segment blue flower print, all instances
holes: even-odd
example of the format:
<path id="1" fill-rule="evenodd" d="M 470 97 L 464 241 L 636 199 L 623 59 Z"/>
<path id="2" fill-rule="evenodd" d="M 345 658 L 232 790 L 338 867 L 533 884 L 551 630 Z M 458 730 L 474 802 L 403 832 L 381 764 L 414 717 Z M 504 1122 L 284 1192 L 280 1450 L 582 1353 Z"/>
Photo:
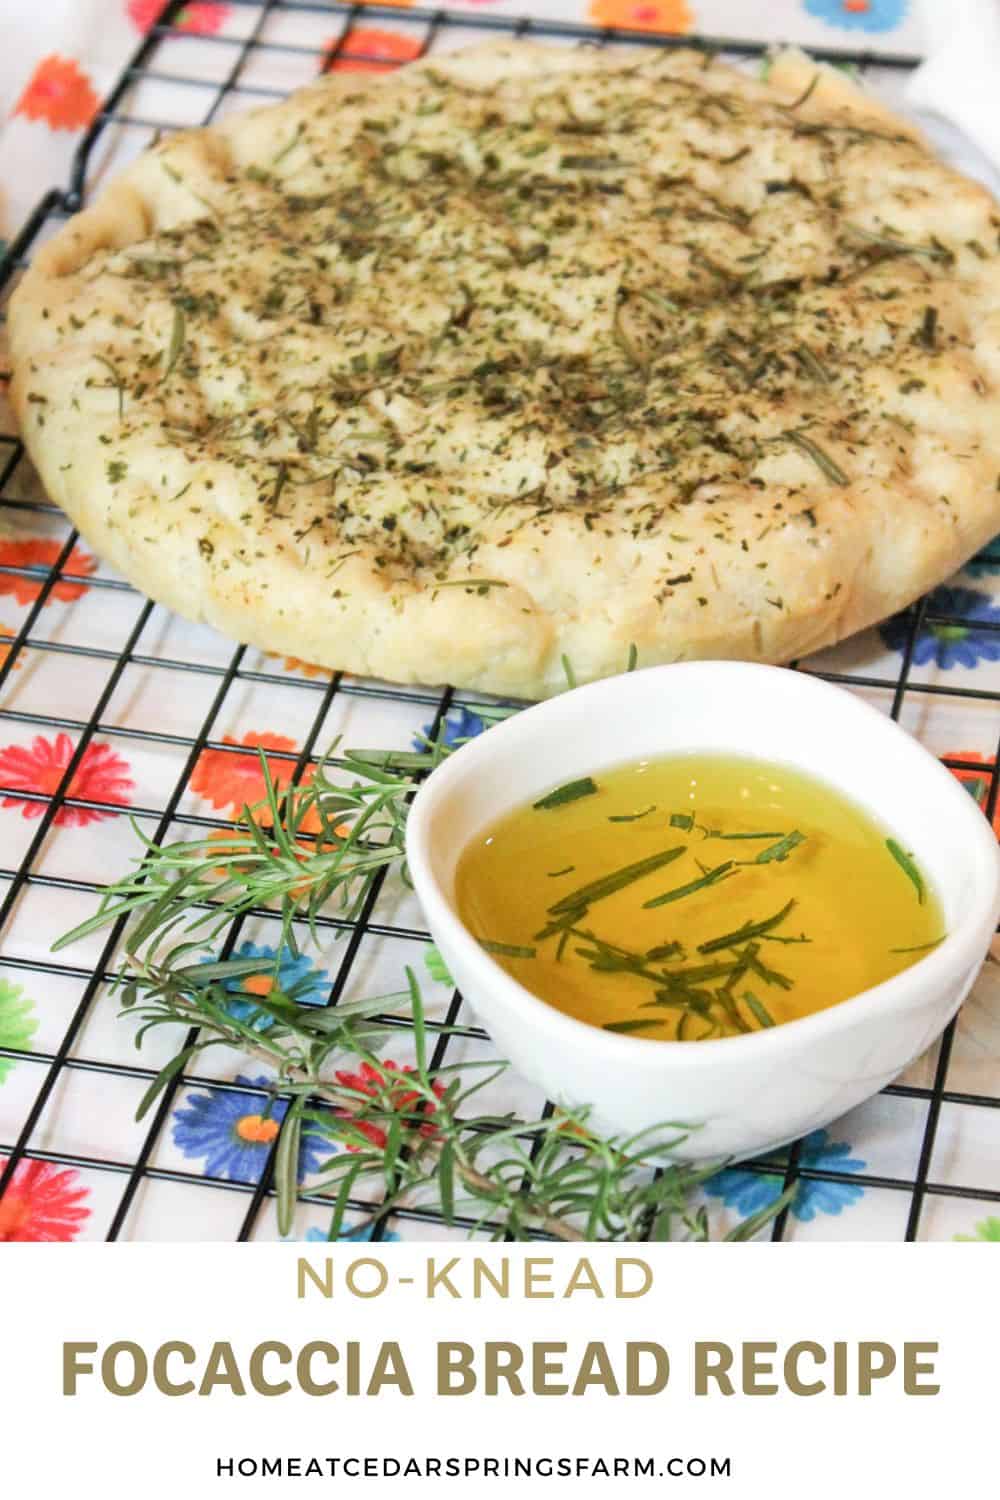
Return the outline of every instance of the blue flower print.
<path id="1" fill-rule="evenodd" d="M 989 543 L 966 564 L 964 571 L 975 577 L 991 576 L 1000 573 L 1000 535 Z"/>
<path id="2" fill-rule="evenodd" d="M 444 719 L 440 732 L 442 743 L 452 749 L 465 740 L 478 736 L 488 727 L 487 722 L 479 715 L 462 706 L 451 710 Z M 412 740 L 413 748 L 418 751 L 427 750 L 427 742 L 434 737 L 434 723 L 429 723 L 422 726 L 420 733 L 414 736 Z"/>
<path id="3" fill-rule="evenodd" d="M 980 661 L 1000 661 L 1000 610 L 987 593 L 958 586 L 946 586 L 936 589 L 927 599 L 928 614 L 957 618 L 970 623 L 956 624 L 927 623 L 921 628 L 914 647 L 913 660 L 918 666 L 933 662 L 941 669 L 948 670 L 955 666 L 974 669 Z M 906 614 L 892 616 L 879 629 L 882 640 L 889 649 L 903 652 L 908 642 L 912 621 Z M 976 629 L 977 621 L 985 628 Z"/>
<path id="4" fill-rule="evenodd" d="M 908 0 L 804 0 L 804 8 L 806 12 L 832 26 L 847 30 L 859 30 L 871 33 L 890 31 L 905 19 L 908 9 Z"/>
<path id="5" fill-rule="evenodd" d="M 348 1230 L 342 1230 L 338 1237 L 338 1241 L 363 1242 L 370 1242 L 372 1237 L 372 1226 L 369 1222 Z M 328 1232 L 317 1226 L 308 1229 L 304 1239 L 308 1242 L 328 1243 Z M 400 1234 L 387 1229 L 380 1237 L 380 1243 L 395 1242 L 400 1241 Z"/>
<path id="6" fill-rule="evenodd" d="M 173 1140 L 187 1159 L 204 1159 L 204 1174 L 237 1182 L 255 1183 L 259 1180 L 288 1106 L 286 1100 L 275 1100 L 267 1093 L 241 1093 L 220 1086 L 207 1092 L 189 1094 L 186 1105 L 174 1113 Z M 297 1180 L 317 1170 L 334 1149 L 324 1136 L 304 1125 L 301 1137 Z M 264 1076 L 248 1077 L 238 1074 L 235 1083 L 254 1088 L 267 1088 L 271 1080 Z"/>
<path id="7" fill-rule="evenodd" d="M 748 1217 L 766 1208 L 780 1196 L 783 1188 L 783 1176 L 726 1168 L 706 1182 L 705 1191 L 712 1197 L 721 1198 L 726 1206 L 735 1209 L 742 1217 Z M 810 1222 L 820 1214 L 838 1215 L 863 1197 L 864 1189 L 856 1184 L 802 1179 L 790 1211 L 800 1222 Z M 850 1173 L 863 1172 L 868 1163 L 850 1156 L 851 1147 L 847 1143 L 831 1142 L 825 1130 L 817 1130 L 804 1139 L 799 1160 L 800 1167 Z"/>
<path id="8" fill-rule="evenodd" d="M 295 954 L 287 947 L 282 947 L 280 953 L 273 947 L 245 942 L 232 955 L 236 959 L 261 958 L 261 973 L 224 980 L 224 988 L 232 994 L 242 996 L 268 996 L 277 991 L 287 994 L 291 990 L 295 1003 L 323 1005 L 329 998 L 332 981 L 327 971 L 316 966 L 313 960 L 301 953 Z M 274 1018 L 256 1004 L 252 998 L 228 1001 L 225 1008 L 232 1017 L 262 1033 L 274 1025 Z M 275 977 L 275 960 L 278 956 L 277 973 Z M 204 961 L 213 962 L 211 954 Z"/>

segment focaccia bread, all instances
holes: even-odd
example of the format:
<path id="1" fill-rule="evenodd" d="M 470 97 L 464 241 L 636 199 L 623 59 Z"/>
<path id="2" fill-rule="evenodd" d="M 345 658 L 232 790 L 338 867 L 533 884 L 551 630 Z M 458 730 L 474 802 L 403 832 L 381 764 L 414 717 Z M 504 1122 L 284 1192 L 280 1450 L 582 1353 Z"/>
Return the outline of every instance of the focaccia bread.
<path id="1" fill-rule="evenodd" d="M 48 490 L 94 548 L 151 597 L 246 642 L 345 671 L 536 697 L 563 685 L 563 655 L 581 681 L 621 670 L 634 644 L 640 664 L 704 656 L 786 661 L 833 642 L 895 611 L 951 573 L 1000 528 L 1000 213 L 987 191 L 942 165 L 918 135 L 836 73 L 789 53 L 761 81 L 693 51 L 600 51 L 504 42 L 428 59 L 385 77 L 328 76 L 280 104 L 169 138 L 146 153 L 41 251 L 10 305 L 13 392 L 26 443 Z"/>

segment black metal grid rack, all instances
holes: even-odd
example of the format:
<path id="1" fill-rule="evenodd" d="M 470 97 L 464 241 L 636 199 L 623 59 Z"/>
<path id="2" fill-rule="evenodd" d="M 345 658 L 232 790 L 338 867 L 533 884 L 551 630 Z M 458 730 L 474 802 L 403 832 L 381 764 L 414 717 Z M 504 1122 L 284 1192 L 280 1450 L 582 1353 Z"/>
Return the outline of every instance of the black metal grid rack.
<path id="1" fill-rule="evenodd" d="M 68 184 L 47 191 L 0 263 L 0 293 L 11 284 L 47 231 L 81 206 L 104 139 L 114 128 L 167 131 L 188 120 L 146 118 L 131 112 L 130 98 L 142 81 L 184 84 L 203 92 L 201 123 L 209 123 L 236 95 L 248 105 L 281 95 L 249 79 L 256 53 L 269 48 L 321 72 L 345 61 L 372 61 L 351 37 L 360 20 L 404 22 L 423 53 L 456 33 L 504 34 L 587 44 L 677 45 L 679 38 L 599 30 L 580 25 L 491 14 L 344 4 L 334 0 L 233 0 L 245 22 L 239 39 L 200 36 L 197 42 L 226 44 L 232 65 L 213 81 L 176 71 L 161 60 L 169 42 L 173 52 L 191 36 L 177 26 L 185 0 L 170 0 L 110 92 L 78 148 Z M 178 811 L 197 758 L 207 749 L 225 750 L 215 729 L 228 692 L 240 681 L 288 685 L 288 679 L 246 665 L 246 648 L 235 648 L 226 665 L 209 666 L 144 653 L 142 637 L 154 606 L 146 600 L 117 652 L 47 640 L 34 633 L 46 601 L 61 582 L 85 582 L 91 589 L 130 589 L 117 579 L 74 575 L 71 554 L 78 537 L 71 532 L 51 566 L 0 566 L 0 572 L 30 579 L 39 591 L 0 663 L 0 721 L 69 731 L 77 738 L 73 756 L 51 795 L 23 793 L 43 804 L 33 838 L 18 866 L 9 868 L 0 845 L 0 938 L 22 893 L 33 886 L 53 886 L 95 896 L 102 887 L 95 881 L 60 879 L 38 869 L 40 852 L 61 808 L 102 806 L 69 794 L 74 774 L 93 736 L 117 733 L 102 717 L 125 671 L 132 666 L 211 674 L 216 689 L 197 734 L 182 736 L 129 728 L 129 738 L 172 743 L 186 757 L 172 793 L 158 806 L 131 809 L 155 824 L 158 839 L 176 822 L 210 829 L 221 821 Z M 132 1160 L 43 1150 L 32 1142 L 40 1118 L 61 1076 L 73 1069 L 92 1076 L 96 1099 L 107 1074 L 143 1081 L 153 1077 L 152 1068 L 89 1058 L 75 1050 L 96 997 L 109 978 L 120 930 L 111 930 L 94 970 L 57 959 L 42 963 L 0 954 L 5 969 L 80 980 L 83 989 L 59 1044 L 50 1052 L 0 1049 L 0 1059 L 34 1061 L 43 1077 L 15 1140 L 0 1140 L 0 1199 L 21 1160 L 38 1159 L 117 1176 L 122 1189 L 109 1224 L 108 1239 L 118 1238 L 142 1181 L 160 1179 L 244 1192 L 246 1201 L 238 1239 L 251 1237 L 265 1201 L 273 1195 L 271 1162 L 258 1183 L 243 1184 L 154 1165 L 154 1150 L 181 1085 L 219 1086 L 215 1080 L 187 1074 L 166 1091 Z M 995 1098 L 946 1089 L 953 1026 L 942 1039 L 931 1087 L 895 1085 L 886 1092 L 924 1102 L 926 1114 L 916 1167 L 909 1175 L 847 1174 L 802 1163 L 798 1147 L 787 1155 L 786 1181 L 846 1182 L 903 1194 L 908 1203 L 905 1239 L 916 1239 L 927 1194 L 1000 1202 L 1000 1189 L 931 1181 L 929 1174 L 941 1108 L 951 1102 L 1000 1109 L 1000 1085 Z M 88 717 L 25 713 L 4 705 L 4 685 L 25 648 L 105 661 L 109 673 Z M 892 716 L 898 718 L 909 695 L 936 693 L 983 699 L 997 707 L 996 728 L 1000 732 L 1000 692 L 910 681 L 914 647 L 924 625 L 967 625 L 961 618 L 931 614 L 926 599 L 908 613 L 907 636 L 896 680 L 833 672 L 820 674 L 850 687 L 890 690 Z M 426 692 L 347 680 L 335 674 L 329 682 L 303 680 L 297 687 L 314 694 L 315 713 L 301 752 L 287 756 L 299 773 L 314 753 L 326 712 L 337 695 L 381 697 L 422 707 L 437 727 L 458 699 L 450 690 Z M 363 938 L 391 936 L 428 943 L 427 932 L 378 922 L 375 889 L 342 943 L 328 1002 L 335 1004 L 348 981 Z M 306 12 L 328 19 L 336 39 L 323 47 L 269 41 L 266 28 L 276 16 Z M 56 512 L 54 506 L 12 497 L 10 486 L 24 455 L 15 433 L 0 433 L 0 511 Z M 916 60 L 893 54 L 816 49 L 816 55 L 866 71 L 874 65 L 901 74 Z M 684 42 L 748 58 L 764 53 L 765 44 L 751 40 L 685 37 Z M 987 813 L 992 819 L 998 798 L 998 749 L 989 766 Z M 431 1209 L 416 1207 L 397 1211 L 399 1217 L 440 1225 Z M 948 759 L 951 769 L 983 772 L 983 765 Z M 445 1020 L 452 1027 L 459 1015 L 460 996 L 454 995 Z M 786 1233 L 785 1214 L 770 1230 L 777 1241 Z M 440 1036 L 435 1062 L 440 1064 L 450 1039 Z M 976 620 L 977 631 L 1000 629 Z M 331 917 L 330 929 L 347 925 Z M 464 1035 L 484 1035 L 470 1025 Z"/>

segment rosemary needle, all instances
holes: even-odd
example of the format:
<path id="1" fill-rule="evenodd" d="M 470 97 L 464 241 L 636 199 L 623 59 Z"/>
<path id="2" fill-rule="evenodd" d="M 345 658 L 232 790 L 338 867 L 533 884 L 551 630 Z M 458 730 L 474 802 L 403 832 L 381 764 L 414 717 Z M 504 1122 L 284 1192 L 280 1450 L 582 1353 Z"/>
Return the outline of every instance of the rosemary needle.
<path id="1" fill-rule="evenodd" d="M 919 336 L 921 345 L 926 349 L 932 351 L 936 349 L 936 334 L 938 315 L 936 307 L 926 306 L 924 312 Z"/>
<path id="2" fill-rule="evenodd" d="M 717 829 L 710 829 L 706 831 L 706 838 L 726 840 L 742 840 L 779 839 L 783 837 L 781 831 L 743 832 L 725 833 Z"/>
<path id="3" fill-rule="evenodd" d="M 537 810 L 547 810 L 554 809 L 587 796 L 594 794 L 599 790 L 592 777 L 588 776 L 565 784 L 553 790 L 533 803 L 532 807 Z"/>
<path id="4" fill-rule="evenodd" d="M 184 310 L 179 304 L 175 304 L 171 336 L 166 358 L 166 362 L 161 379 L 165 382 L 173 371 L 184 347 L 186 322 Z"/>
<path id="5" fill-rule="evenodd" d="M 682 942 L 675 940 L 647 950 L 645 957 L 648 962 L 659 959 L 666 959 L 672 957 L 682 957 L 685 951 Z"/>
<path id="6" fill-rule="evenodd" d="M 479 945 L 492 955 L 514 958 L 535 958 L 537 949 L 531 946 L 517 945 L 496 941 L 481 939 Z"/>
<path id="7" fill-rule="evenodd" d="M 751 1012 L 762 1027 L 767 1028 L 775 1026 L 775 1022 L 765 1006 L 751 991 L 745 991 L 741 997 L 743 1002 Z"/>
<path id="8" fill-rule="evenodd" d="M 644 909 L 655 908 L 682 898 L 699 890 L 709 887 L 722 880 L 734 869 L 735 861 L 730 860 L 708 871 L 699 878 L 672 889 L 643 903 Z"/>
<path id="9" fill-rule="evenodd" d="M 926 943 L 907 947 L 892 948 L 888 951 L 893 954 L 901 954 L 927 952 L 939 946 L 945 939 L 946 934 L 942 934 L 941 936 Z"/>
<path id="10" fill-rule="evenodd" d="M 747 953 L 747 968 L 753 972 L 766 983 L 787 990 L 793 988 L 793 981 L 779 971 L 772 969 L 759 958 L 758 952 Z"/>
<path id="11" fill-rule="evenodd" d="M 585 907 L 614 894 L 625 887 L 681 857 L 685 851 L 683 846 L 677 846 L 632 863 L 595 880 L 579 888 L 548 908 L 549 912 L 554 915 Z"/>
<path id="12" fill-rule="evenodd" d="M 765 934 L 785 920 L 796 905 L 794 897 L 777 913 L 771 917 L 755 923 L 751 922 L 744 924 L 741 928 L 698 945 L 698 952 L 707 954 L 738 945 L 750 939 Z"/>
<path id="13" fill-rule="evenodd" d="M 107 368 L 111 375 L 113 383 L 117 393 L 119 421 L 123 418 L 124 410 L 125 387 L 121 376 L 112 362 L 100 353 L 93 356 Z"/>
<path id="14" fill-rule="evenodd" d="M 847 486 L 850 482 L 849 478 L 828 453 L 804 433 L 794 430 L 786 430 L 781 435 L 808 456 L 828 479 L 841 486 Z"/>
<path id="15" fill-rule="evenodd" d="M 644 818 L 657 809 L 654 804 L 636 813 L 613 815 L 609 816 L 608 821 L 614 823 L 624 823 L 637 821 Z"/>
<path id="16" fill-rule="evenodd" d="M 888 838 L 885 842 L 889 852 L 914 886 L 919 904 L 923 905 L 925 901 L 926 891 L 925 883 L 910 853 L 904 850 L 894 838 Z"/>
<path id="17" fill-rule="evenodd" d="M 783 862 L 794 849 L 806 841 L 805 836 L 796 829 L 775 843 L 757 854 L 753 863 L 762 864 L 773 862 Z"/>
<path id="18" fill-rule="evenodd" d="M 817 383 L 829 385 L 833 382 L 830 374 L 810 348 L 806 345 L 800 345 L 795 348 L 794 352 L 802 367 Z"/>
<path id="19" fill-rule="evenodd" d="M 602 1028 L 611 1032 L 626 1034 L 659 1027 L 663 1024 L 660 1020 L 652 1018 L 646 1019 L 639 1018 L 605 1023 Z"/>

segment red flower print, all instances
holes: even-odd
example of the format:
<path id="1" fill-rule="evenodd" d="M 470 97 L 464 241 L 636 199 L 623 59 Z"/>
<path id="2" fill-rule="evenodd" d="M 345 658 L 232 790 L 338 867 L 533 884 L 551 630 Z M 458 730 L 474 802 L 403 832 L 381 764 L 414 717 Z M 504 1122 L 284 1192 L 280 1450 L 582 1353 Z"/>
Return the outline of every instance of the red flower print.
<path id="1" fill-rule="evenodd" d="M 995 763 L 978 752 L 970 750 L 947 751 L 944 759 L 966 762 L 971 764 L 970 768 L 948 768 L 958 781 L 962 783 L 981 809 L 985 812 Z M 994 829 L 1000 838 L 1000 797 L 992 819 Z M 980 771 L 971 767 L 981 767 Z"/>
<path id="2" fill-rule="evenodd" d="M 422 1097 L 419 1091 L 406 1087 L 405 1077 L 414 1071 L 408 1066 L 401 1069 L 393 1060 L 384 1060 L 377 1067 L 365 1062 L 358 1073 L 339 1071 L 334 1075 L 341 1086 L 361 1096 L 378 1099 L 386 1109 L 407 1116 Z M 388 1138 L 387 1130 L 369 1121 L 353 1119 L 353 1128 L 379 1149 L 385 1149 Z M 419 1135 L 430 1138 L 436 1134 L 436 1127 L 428 1118 L 419 1128 Z M 434 1080 L 433 1091 L 439 1099 L 445 1093 L 445 1085 L 441 1080 Z M 428 1102 L 423 1105 L 423 1116 L 433 1116 L 436 1108 Z M 339 1111 L 341 1118 L 352 1118 L 349 1111 Z M 358 1145 L 348 1145 L 347 1150 L 360 1150 Z"/>
<path id="3" fill-rule="evenodd" d="M 235 753 L 230 750 L 209 749 L 201 752 L 190 780 L 191 790 L 206 799 L 216 809 L 230 811 L 232 816 L 239 816 L 245 807 L 261 802 L 267 797 L 267 788 L 258 749 L 293 753 L 298 749 L 294 740 L 277 734 L 248 732 L 240 741 L 228 735 L 223 738 L 223 745 L 245 747 L 248 753 Z M 290 781 L 295 760 L 266 756 L 269 776 L 276 790 Z M 302 832 L 319 832 L 318 818 L 310 811 L 299 826 Z M 255 821 L 264 827 L 270 826 L 268 810 L 264 808 L 255 813 Z M 314 767 L 308 766 L 299 780 L 299 786 L 308 786 Z"/>
<path id="4" fill-rule="evenodd" d="M 355 57 L 336 56 L 329 71 L 386 72 L 419 56 L 422 44 L 417 38 L 379 29 L 365 28 L 352 28 L 344 38 L 343 51 L 364 55 Z M 328 45 L 330 49 L 337 45 L 339 38 L 334 38 Z"/>
<path id="5" fill-rule="evenodd" d="M 67 1242 L 76 1238 L 84 1221 L 90 1216 L 90 1209 L 82 1205 L 90 1190 L 75 1186 L 78 1178 L 77 1171 L 58 1168 L 55 1164 L 36 1160 L 22 1160 L 15 1169 L 12 1178 L 0 1200 L 0 1242 Z M 7 1160 L 0 1157 L 0 1172 Z"/>
<path id="6" fill-rule="evenodd" d="M 0 751 L 0 787 L 41 793 L 51 796 L 59 784 L 75 750 L 75 744 L 67 734 L 61 732 L 52 744 L 42 736 L 36 736 L 29 747 L 9 746 Z M 135 784 L 128 777 L 129 765 L 105 743 L 93 742 L 86 748 L 65 795 L 127 807 L 130 802 L 129 793 Z M 56 814 L 54 821 L 57 826 L 84 826 L 116 815 L 94 809 L 63 806 Z M 28 820 L 41 817 L 46 803 L 9 794 L 0 797 L 0 808 L 20 807 L 22 816 Z"/>
<path id="7" fill-rule="evenodd" d="M 64 544 L 54 539 L 30 538 L 19 540 L 8 537 L 0 537 L 0 567 L 40 567 L 51 568 L 61 553 Z M 19 604 L 27 604 L 35 600 L 42 591 L 43 581 L 0 572 L 0 595 L 12 595 Z M 96 559 L 81 549 L 74 547 L 65 565 L 66 571 L 77 574 L 92 574 L 96 568 Z M 54 598 L 67 602 L 77 599 L 86 592 L 87 585 L 60 579 L 49 593 L 47 602 Z"/>
<path id="8" fill-rule="evenodd" d="M 46 121 L 51 129 L 75 131 L 88 125 L 97 111 L 100 101 L 88 78 L 75 61 L 52 54 L 39 63 L 13 111 L 30 119 Z"/>
<path id="9" fill-rule="evenodd" d="M 171 24 L 175 29 L 197 34 L 206 35 L 218 33 L 226 21 L 230 8 L 228 4 L 216 3 L 212 0 L 193 0 L 184 6 Z M 164 9 L 165 0 L 128 0 L 126 7 L 128 15 L 140 32 L 144 34 L 155 24 Z"/>

